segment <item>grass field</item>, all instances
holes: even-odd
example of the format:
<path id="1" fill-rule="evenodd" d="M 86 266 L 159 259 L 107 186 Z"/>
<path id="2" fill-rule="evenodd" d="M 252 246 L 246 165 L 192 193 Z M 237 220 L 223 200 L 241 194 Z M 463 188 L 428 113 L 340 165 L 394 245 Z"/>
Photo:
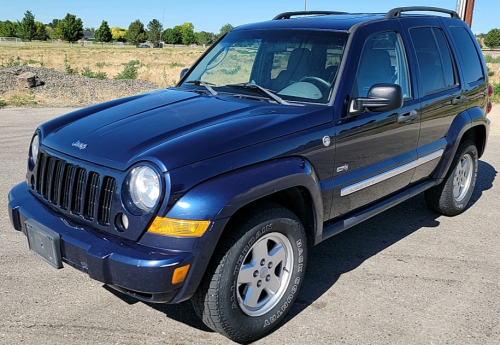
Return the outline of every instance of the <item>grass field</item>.
<path id="1" fill-rule="evenodd" d="M 95 73 L 102 72 L 110 79 L 115 77 L 124 70 L 124 65 L 130 61 L 139 60 L 138 78 L 157 83 L 162 88 L 174 85 L 179 79 L 180 72 L 183 68 L 190 67 L 203 52 L 203 48 L 191 48 L 183 47 L 156 49 L 150 48 L 140 48 L 125 46 L 120 48 L 108 46 L 103 47 L 96 45 L 83 47 L 75 44 L 71 47 L 67 44 L 58 44 L 38 42 L 31 47 L 27 43 L 26 47 L 0 46 L 0 67 L 10 67 L 16 64 L 50 68 L 63 72 L 68 72 L 68 67 L 79 74 L 86 68 Z"/>

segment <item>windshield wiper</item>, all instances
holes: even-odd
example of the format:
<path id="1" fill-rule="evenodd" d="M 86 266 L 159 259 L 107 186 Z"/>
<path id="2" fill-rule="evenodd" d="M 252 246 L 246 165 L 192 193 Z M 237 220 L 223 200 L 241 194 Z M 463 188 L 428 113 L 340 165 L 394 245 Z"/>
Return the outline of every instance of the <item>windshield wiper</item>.
<path id="1" fill-rule="evenodd" d="M 186 81 L 185 84 L 193 84 L 197 86 L 201 86 L 200 85 L 204 87 L 209 91 L 211 95 L 216 96 L 218 95 L 218 92 L 213 89 L 210 85 L 216 85 L 211 83 L 202 81 L 203 80 L 189 80 L 191 81 Z"/>
<path id="2" fill-rule="evenodd" d="M 264 88 L 254 83 L 240 83 L 236 84 L 229 84 L 225 86 L 236 88 L 259 90 L 261 94 L 264 94 L 280 104 L 285 105 L 289 105 L 291 104 L 287 102 L 275 94 Z"/>

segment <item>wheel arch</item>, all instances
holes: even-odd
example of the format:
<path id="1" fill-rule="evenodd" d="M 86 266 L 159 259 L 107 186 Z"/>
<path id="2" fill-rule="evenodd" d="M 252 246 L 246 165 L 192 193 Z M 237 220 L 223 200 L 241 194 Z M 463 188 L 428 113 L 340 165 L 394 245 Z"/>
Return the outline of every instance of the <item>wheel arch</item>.
<path id="1" fill-rule="evenodd" d="M 268 202 L 276 203 L 289 209 L 296 215 L 303 225 L 306 232 L 308 243 L 314 243 L 314 238 L 323 230 L 323 202 L 317 176 L 311 164 L 306 160 L 300 157 L 290 157 L 261 163 L 221 175 L 197 185 L 178 200 L 174 206 L 167 212 L 166 217 L 178 219 L 195 220 L 212 220 L 213 226 L 196 243 L 197 258 L 193 270 L 188 277 L 189 282 L 174 300 L 175 303 L 188 299 L 196 290 L 218 243 L 224 234 L 231 230 L 234 220 L 244 213 L 249 211 L 261 203 Z"/>
<path id="2" fill-rule="evenodd" d="M 482 110 L 478 106 L 467 110 L 457 115 L 451 125 L 446 136 L 447 143 L 441 164 L 435 172 L 434 177 L 438 179 L 443 179 L 449 170 L 454 157 L 460 145 L 467 140 L 472 140 L 475 144 L 480 158 L 484 152 L 486 146 L 489 129 L 489 121 L 485 116 Z"/>

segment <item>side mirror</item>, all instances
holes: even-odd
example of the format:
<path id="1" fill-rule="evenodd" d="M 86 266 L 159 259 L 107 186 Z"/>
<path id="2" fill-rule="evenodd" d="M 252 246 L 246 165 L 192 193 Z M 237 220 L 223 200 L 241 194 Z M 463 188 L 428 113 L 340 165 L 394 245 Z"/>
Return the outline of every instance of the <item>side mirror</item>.
<path id="1" fill-rule="evenodd" d="M 180 79 L 182 79 L 186 74 L 189 70 L 189 68 L 184 68 L 180 73 Z"/>
<path id="2" fill-rule="evenodd" d="M 353 116 L 359 114 L 365 111 L 382 112 L 395 110 L 401 108 L 404 102 L 403 92 L 400 86 L 395 84 L 382 83 L 373 85 L 369 90 L 366 98 L 357 98 L 352 100 L 350 112 Z"/>

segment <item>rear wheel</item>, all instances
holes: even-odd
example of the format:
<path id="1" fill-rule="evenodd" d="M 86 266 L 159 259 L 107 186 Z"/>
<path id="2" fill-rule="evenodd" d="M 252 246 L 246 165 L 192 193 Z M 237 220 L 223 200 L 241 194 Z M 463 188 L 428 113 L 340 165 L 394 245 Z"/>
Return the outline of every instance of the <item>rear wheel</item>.
<path id="1" fill-rule="evenodd" d="M 191 300 L 196 312 L 207 326 L 235 341 L 246 343 L 251 342 L 265 335 L 278 325 L 290 308 L 296 297 L 304 276 L 307 252 L 305 231 L 299 220 L 291 211 L 277 204 L 266 203 L 231 224 L 234 228 L 228 229 L 227 235 L 221 241 L 198 290 Z"/>
<path id="2" fill-rule="evenodd" d="M 459 214 L 465 210 L 473 192 L 477 180 L 478 162 L 478 151 L 473 142 L 469 140 L 461 144 L 452 163 L 450 170 L 441 184 L 430 189 L 425 192 L 425 199 L 428 206 L 434 210 L 440 213 L 451 216 Z"/>

